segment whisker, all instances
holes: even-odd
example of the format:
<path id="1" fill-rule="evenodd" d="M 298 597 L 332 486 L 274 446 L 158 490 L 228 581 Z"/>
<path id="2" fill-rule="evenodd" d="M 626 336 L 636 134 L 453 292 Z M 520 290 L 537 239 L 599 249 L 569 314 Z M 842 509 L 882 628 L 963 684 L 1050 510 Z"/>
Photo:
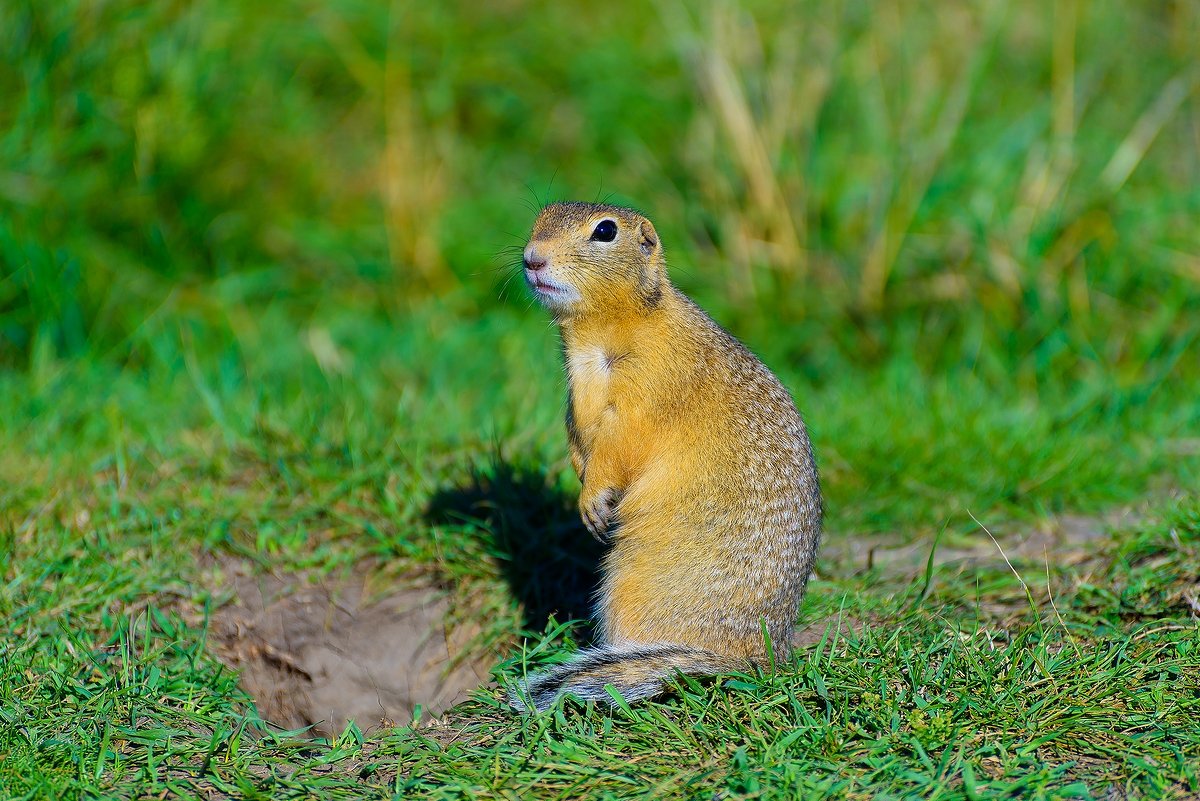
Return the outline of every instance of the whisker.
<path id="1" fill-rule="evenodd" d="M 527 182 L 524 185 L 529 194 L 532 198 L 532 208 L 529 210 L 536 216 L 544 209 L 546 204 L 539 198 L 537 192 L 531 183 Z"/>
<path id="2" fill-rule="evenodd" d="M 513 273 L 500 285 L 499 300 L 503 302 L 506 299 L 508 291 L 513 279 L 517 275 Z"/>

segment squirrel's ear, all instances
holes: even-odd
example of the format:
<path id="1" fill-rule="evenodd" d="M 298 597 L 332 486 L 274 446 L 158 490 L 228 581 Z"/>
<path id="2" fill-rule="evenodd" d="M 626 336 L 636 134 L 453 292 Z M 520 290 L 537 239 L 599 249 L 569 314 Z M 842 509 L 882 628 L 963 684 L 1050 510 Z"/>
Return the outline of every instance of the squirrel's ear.
<path id="1" fill-rule="evenodd" d="M 640 224 L 640 247 L 643 254 L 648 257 L 654 252 L 658 245 L 658 236 L 652 224 L 648 220 L 643 219 Z"/>

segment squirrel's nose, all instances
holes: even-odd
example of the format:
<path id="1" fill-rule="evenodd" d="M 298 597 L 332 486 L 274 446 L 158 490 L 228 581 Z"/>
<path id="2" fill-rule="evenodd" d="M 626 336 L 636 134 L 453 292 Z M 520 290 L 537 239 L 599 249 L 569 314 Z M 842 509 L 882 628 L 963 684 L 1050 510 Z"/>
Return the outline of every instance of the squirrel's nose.
<path id="1" fill-rule="evenodd" d="M 547 260 L 531 245 L 525 249 L 523 256 L 524 265 L 527 269 L 535 272 L 545 268 L 547 265 Z"/>

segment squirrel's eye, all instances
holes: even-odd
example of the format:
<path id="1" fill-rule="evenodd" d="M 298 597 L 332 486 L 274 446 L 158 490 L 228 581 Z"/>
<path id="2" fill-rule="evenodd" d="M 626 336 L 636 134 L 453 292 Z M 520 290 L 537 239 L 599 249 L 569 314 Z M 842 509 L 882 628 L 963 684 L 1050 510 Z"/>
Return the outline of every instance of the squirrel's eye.
<path id="1" fill-rule="evenodd" d="M 590 238 L 592 241 L 611 242 L 616 238 L 617 232 L 617 228 L 616 224 L 613 220 L 605 219 L 598 223 L 594 229 Z"/>

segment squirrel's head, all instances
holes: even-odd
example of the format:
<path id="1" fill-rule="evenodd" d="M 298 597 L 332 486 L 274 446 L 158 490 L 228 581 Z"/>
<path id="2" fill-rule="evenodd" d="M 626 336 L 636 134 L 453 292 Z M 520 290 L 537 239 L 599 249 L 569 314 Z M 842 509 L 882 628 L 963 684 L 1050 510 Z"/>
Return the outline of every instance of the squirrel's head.
<path id="1" fill-rule="evenodd" d="M 661 300 L 666 278 L 662 247 L 653 225 L 641 214 L 629 208 L 579 202 L 565 202 L 547 205 L 536 219 L 523 259 L 525 278 L 538 300 L 560 318 L 638 308 L 653 310 Z"/>

